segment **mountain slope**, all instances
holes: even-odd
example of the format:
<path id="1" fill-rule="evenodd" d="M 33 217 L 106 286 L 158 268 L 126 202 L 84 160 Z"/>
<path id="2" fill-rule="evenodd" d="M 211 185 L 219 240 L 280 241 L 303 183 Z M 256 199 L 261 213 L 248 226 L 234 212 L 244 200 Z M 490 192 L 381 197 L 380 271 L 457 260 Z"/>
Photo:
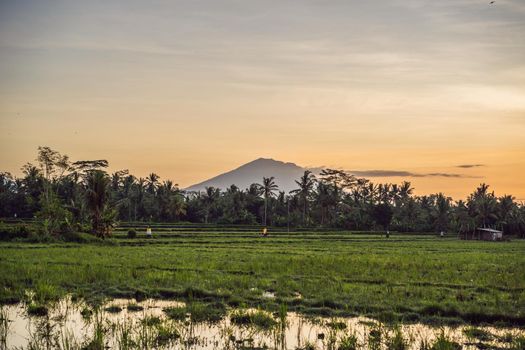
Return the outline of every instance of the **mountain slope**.
<path id="1" fill-rule="evenodd" d="M 234 184 L 241 189 L 246 189 L 253 183 L 262 183 L 263 177 L 275 177 L 275 182 L 279 187 L 279 191 L 283 191 L 288 192 L 297 188 L 295 181 L 300 178 L 307 169 L 299 166 L 293 163 L 287 163 L 271 159 L 260 158 L 227 172 L 186 188 L 187 191 L 203 191 L 206 187 L 211 186 L 223 189 L 227 188 Z"/>

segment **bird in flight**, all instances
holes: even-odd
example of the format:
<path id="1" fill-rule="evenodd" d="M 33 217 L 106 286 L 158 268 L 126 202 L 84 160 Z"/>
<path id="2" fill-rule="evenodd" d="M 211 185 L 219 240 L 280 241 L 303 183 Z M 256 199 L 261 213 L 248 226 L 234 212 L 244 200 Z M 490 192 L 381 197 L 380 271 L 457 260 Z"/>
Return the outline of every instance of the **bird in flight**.
<path id="1" fill-rule="evenodd" d="M 495 2 L 495 0 L 492 1 L 491 0 L 489 4 L 494 4 Z"/>

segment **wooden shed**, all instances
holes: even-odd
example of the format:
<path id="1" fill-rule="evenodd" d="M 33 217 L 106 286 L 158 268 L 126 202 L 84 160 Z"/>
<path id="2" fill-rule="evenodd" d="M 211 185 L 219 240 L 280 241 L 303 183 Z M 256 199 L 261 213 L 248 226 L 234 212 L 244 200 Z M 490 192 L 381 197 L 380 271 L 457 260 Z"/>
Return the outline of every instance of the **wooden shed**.
<path id="1" fill-rule="evenodd" d="M 503 232 L 501 231 L 489 228 L 477 228 L 473 231 L 464 232 L 460 234 L 460 238 L 470 240 L 475 240 L 496 241 L 501 241 L 503 238 Z"/>
<path id="2" fill-rule="evenodd" d="M 477 228 L 475 233 L 476 239 L 488 241 L 497 241 L 502 240 L 503 236 L 503 232 L 501 231 L 489 228 Z"/>

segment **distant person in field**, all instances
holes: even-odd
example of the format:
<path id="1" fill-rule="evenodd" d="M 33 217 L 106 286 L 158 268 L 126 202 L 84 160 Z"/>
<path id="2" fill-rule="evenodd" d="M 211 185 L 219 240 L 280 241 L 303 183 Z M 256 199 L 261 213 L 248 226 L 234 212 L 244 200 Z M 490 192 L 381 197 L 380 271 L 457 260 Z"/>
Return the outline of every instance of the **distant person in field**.
<path id="1" fill-rule="evenodd" d="M 152 236 L 152 230 L 150 226 L 148 226 L 146 230 L 146 234 L 147 238 L 151 238 Z"/>
<path id="2" fill-rule="evenodd" d="M 262 230 L 262 235 L 263 237 L 267 237 L 268 235 L 267 227 L 264 227 Z"/>

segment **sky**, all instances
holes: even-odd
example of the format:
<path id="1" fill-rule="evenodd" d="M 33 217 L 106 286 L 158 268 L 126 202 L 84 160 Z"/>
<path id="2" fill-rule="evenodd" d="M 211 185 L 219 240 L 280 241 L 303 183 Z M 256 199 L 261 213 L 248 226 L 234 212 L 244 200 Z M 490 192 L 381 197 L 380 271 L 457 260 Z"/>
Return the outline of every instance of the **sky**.
<path id="1" fill-rule="evenodd" d="M 510 194 L 525 201 L 525 2 L 521 0 L 497 0 L 492 4 L 485 0 L 290 0 L 54 1 L 0 1 L 0 170 L 20 175 L 20 166 L 35 159 L 37 146 L 48 146 L 77 160 L 108 159 L 111 170 L 128 169 L 138 177 L 154 172 L 185 187 L 264 156 L 309 167 L 323 166 L 350 170 L 373 176 L 373 181 L 411 181 L 417 194 L 442 192 L 457 199 L 466 197 L 481 182 L 489 183 L 498 195 Z"/>

